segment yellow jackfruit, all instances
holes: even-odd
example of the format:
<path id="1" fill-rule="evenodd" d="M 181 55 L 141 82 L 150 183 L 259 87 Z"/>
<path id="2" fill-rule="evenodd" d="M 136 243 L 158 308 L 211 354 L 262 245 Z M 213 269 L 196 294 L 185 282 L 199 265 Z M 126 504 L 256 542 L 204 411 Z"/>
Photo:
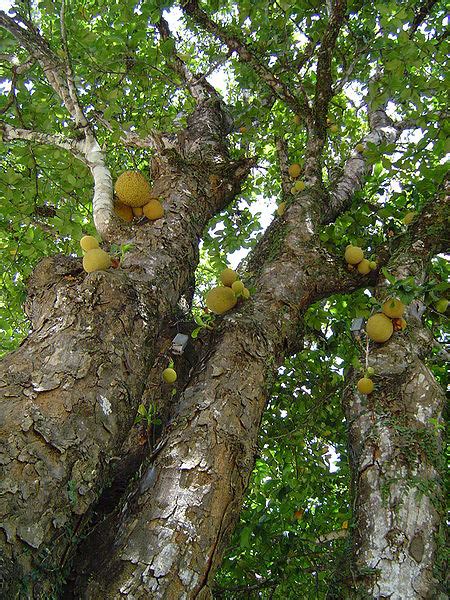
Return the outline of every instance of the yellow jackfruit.
<path id="1" fill-rule="evenodd" d="M 369 338 L 376 342 L 381 343 L 385 342 L 392 336 L 393 332 L 393 325 L 391 320 L 387 316 L 382 313 L 377 313 L 368 319 L 366 326 L 366 331 Z"/>
<path id="2" fill-rule="evenodd" d="M 399 299 L 391 298 L 382 304 L 382 312 L 386 315 L 391 318 L 398 318 L 402 317 L 405 307 L 403 303 Z"/>
<path id="3" fill-rule="evenodd" d="M 220 278 L 223 284 L 228 287 L 231 287 L 234 282 L 238 279 L 238 277 L 237 273 L 233 270 L 229 268 L 227 268 L 222 271 Z"/>
<path id="4" fill-rule="evenodd" d="M 366 395 L 370 394 L 373 390 L 374 388 L 374 384 L 373 382 L 370 378 L 364 377 L 357 382 L 357 388 L 359 392 Z"/>
<path id="5" fill-rule="evenodd" d="M 301 180 L 295 182 L 294 187 L 297 192 L 300 192 L 304 190 L 305 188 L 305 183 Z"/>
<path id="6" fill-rule="evenodd" d="M 132 207 L 132 212 L 135 217 L 139 217 L 143 216 L 143 207 Z"/>
<path id="7" fill-rule="evenodd" d="M 156 220 L 164 216 L 164 209 L 161 203 L 157 199 L 153 198 L 143 207 L 143 213 L 148 219 L 152 220 Z"/>
<path id="8" fill-rule="evenodd" d="M 175 382 L 177 378 L 177 374 L 175 370 L 172 368 L 166 368 L 163 372 L 162 374 L 163 380 L 167 383 L 171 384 Z"/>
<path id="9" fill-rule="evenodd" d="M 125 221 L 130 222 L 133 220 L 133 211 L 131 207 L 122 203 L 123 202 L 116 202 L 114 205 L 114 210 L 115 214 Z"/>
<path id="10" fill-rule="evenodd" d="M 92 236 L 86 235 L 81 238 L 80 243 L 81 248 L 85 251 L 88 251 L 97 248 L 99 248 L 99 244 L 96 238 Z"/>
<path id="11" fill-rule="evenodd" d="M 232 284 L 231 288 L 236 296 L 241 295 L 244 289 L 244 285 L 241 281 L 237 280 Z"/>
<path id="12" fill-rule="evenodd" d="M 355 265 L 362 261 L 364 257 L 363 252 L 361 248 L 357 246 L 348 245 L 345 251 L 344 257 L 347 263 L 350 264 Z"/>
<path id="13" fill-rule="evenodd" d="M 234 307 L 238 301 L 230 287 L 219 286 L 211 289 L 206 295 L 205 302 L 208 309 L 217 314 L 223 314 Z"/>
<path id="14" fill-rule="evenodd" d="M 365 148 L 363 144 L 362 143 L 358 143 L 360 144 L 357 144 L 355 148 L 357 152 L 361 153 L 363 152 Z"/>
<path id="15" fill-rule="evenodd" d="M 245 286 L 242 292 L 242 297 L 245 299 L 249 299 L 250 297 L 250 292 Z"/>
<path id="16" fill-rule="evenodd" d="M 115 192 L 120 201 L 125 205 L 137 207 L 143 206 L 149 202 L 151 198 L 151 191 L 150 186 L 146 178 L 140 172 L 132 171 L 126 171 L 119 176 L 115 184 Z"/>
<path id="17" fill-rule="evenodd" d="M 277 208 L 277 212 L 278 216 L 283 216 L 284 213 L 286 208 L 286 202 L 281 202 Z"/>
<path id="18" fill-rule="evenodd" d="M 411 224 L 414 219 L 416 215 L 416 213 L 411 211 L 412 212 L 407 212 L 404 216 L 402 220 L 403 224 L 407 225 Z"/>
<path id="19" fill-rule="evenodd" d="M 296 178 L 300 175 L 301 171 L 301 166 L 297 163 L 293 163 L 295 164 L 290 165 L 288 169 L 288 170 L 290 177 L 295 178 Z"/>
<path id="20" fill-rule="evenodd" d="M 359 273 L 364 275 L 368 274 L 371 270 L 370 263 L 368 260 L 363 258 L 357 265 L 357 269 Z"/>
<path id="21" fill-rule="evenodd" d="M 99 248 L 95 248 L 91 250 L 88 250 L 83 258 L 83 267 L 85 271 L 89 273 L 94 271 L 103 270 L 107 270 L 111 265 L 111 261 L 110 257 L 107 252 Z"/>

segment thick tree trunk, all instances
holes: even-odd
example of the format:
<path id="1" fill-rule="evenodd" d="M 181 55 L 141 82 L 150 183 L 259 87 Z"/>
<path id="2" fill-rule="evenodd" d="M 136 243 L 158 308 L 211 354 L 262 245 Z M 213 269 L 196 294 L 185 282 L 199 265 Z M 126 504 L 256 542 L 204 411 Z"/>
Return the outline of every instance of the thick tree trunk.
<path id="1" fill-rule="evenodd" d="M 181 295 L 189 295 L 198 258 L 198 240 L 208 220 L 234 197 L 253 163 L 250 159 L 234 163 L 228 157 L 224 139 L 230 129 L 218 100 L 209 99 L 190 116 L 188 129 L 166 149 L 168 139 L 160 137 L 161 153 L 152 163 L 158 175 L 152 191 L 164 200 L 165 217 L 157 222 L 115 227 L 116 242 L 132 242 L 133 246 L 118 270 L 84 274 L 79 260 L 64 258 L 46 259 L 38 266 L 30 283 L 28 310 L 32 325 L 32 333 L 18 350 L 5 358 L 2 364 L 1 386 L 2 460 L 3 469 L 1 519 L 1 563 L 4 591 L 12 596 L 21 589 L 35 596 L 47 597 L 57 582 L 68 551 L 83 528 L 88 511 L 111 476 L 110 463 L 118 454 L 132 424 L 153 359 L 158 334 L 165 320 L 170 317 Z"/>
<path id="2" fill-rule="evenodd" d="M 442 412 L 446 396 L 425 362 L 433 347 L 433 335 L 420 323 L 424 306 L 416 299 L 407 308 L 405 315 L 408 324 L 405 332 L 397 332 L 384 344 L 371 343 L 368 365 L 374 368 L 375 391 L 367 397 L 351 390 L 345 397 L 345 408 L 349 431 L 349 446 L 354 514 L 351 532 L 351 554 L 345 558 L 346 567 L 339 574 L 329 598 L 389 598 L 393 600 L 439 598 L 439 579 L 443 574 L 436 569 L 439 535 L 444 513 L 441 455 L 442 449 Z M 417 225 L 416 240 L 412 245 L 404 246 L 391 259 L 389 271 L 399 280 L 412 276 L 418 286 L 426 281 L 430 258 L 444 247 L 440 231 L 447 218 L 448 201 L 444 194 L 424 210 L 421 222 Z M 379 286 L 380 297 L 385 297 L 384 285 Z"/>

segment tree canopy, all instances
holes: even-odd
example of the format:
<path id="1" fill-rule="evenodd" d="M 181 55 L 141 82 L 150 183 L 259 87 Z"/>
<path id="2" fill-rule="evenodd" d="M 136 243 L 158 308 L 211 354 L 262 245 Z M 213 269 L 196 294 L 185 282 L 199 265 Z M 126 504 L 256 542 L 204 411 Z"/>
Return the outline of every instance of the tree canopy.
<path id="1" fill-rule="evenodd" d="M 368 275 L 347 271 L 352 283 L 333 290 L 307 307 L 298 329 L 298 338 L 269 387 L 270 396 L 260 427 L 256 460 L 240 518 L 215 579 L 214 594 L 219 598 L 324 598 L 331 593 L 352 526 L 349 426 L 343 399 L 367 371 L 369 350 L 362 323 L 380 307 L 379 282 L 406 305 L 419 302 L 423 323 L 436 342 L 426 361 L 440 385 L 448 383 L 443 350 L 448 322 L 443 302 L 449 295 L 448 272 L 441 212 L 437 215 L 435 251 L 423 277 L 395 268 L 389 259 L 417 242 L 422 216 L 435 209 L 447 187 L 448 123 L 448 37 L 444 2 L 410 0 L 350 1 L 280 0 L 198 1 L 69 0 L 16 3 L 8 14 L 1 12 L 1 171 L 0 248 L 2 265 L 0 330 L 2 354 L 16 349 L 29 332 L 30 322 L 23 310 L 28 280 L 39 261 L 50 255 L 83 256 L 78 242 L 84 234 L 98 235 L 92 218 L 93 179 L 86 163 L 73 152 L 82 130 L 47 78 L 43 63 L 53 60 L 73 81 L 79 103 L 104 155 L 114 181 L 125 170 L 139 170 L 151 179 L 151 162 L 158 150 L 150 141 L 155 132 L 164 132 L 166 139 L 180 139 L 199 100 L 194 91 L 210 85 L 218 89 L 233 125 L 228 136 L 230 161 L 249 160 L 252 168 L 238 195 L 212 216 L 200 240 L 200 257 L 189 315 L 192 341 L 207 339 L 221 321 L 205 311 L 204 296 L 227 265 L 237 266 L 252 295 L 258 293 L 252 251 L 260 245 L 269 223 L 283 231 L 283 210 L 302 203 L 302 180 L 307 188 L 317 185 L 330 200 L 317 233 L 325 267 L 330 255 L 346 270 L 344 252 L 349 243 L 363 248 L 365 257 L 376 264 Z M 133 245 L 110 240 L 109 252 L 123 260 Z M 297 162 L 308 177 L 289 178 L 288 166 Z M 156 404 L 145 409 L 156 412 L 149 425 L 154 434 L 160 421 Z M 260 261 L 269 262 L 278 249 L 274 243 Z M 49 46 L 36 47 L 34 32 Z M 442 423 L 435 418 L 433 429 L 439 435 Z M 273 288 L 285 284 L 273 274 Z"/>

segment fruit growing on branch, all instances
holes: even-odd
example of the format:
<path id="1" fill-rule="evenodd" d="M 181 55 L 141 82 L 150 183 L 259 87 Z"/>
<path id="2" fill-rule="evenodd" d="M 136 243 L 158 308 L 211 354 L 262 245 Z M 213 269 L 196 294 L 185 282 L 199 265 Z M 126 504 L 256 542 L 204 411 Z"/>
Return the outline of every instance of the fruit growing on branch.
<path id="1" fill-rule="evenodd" d="M 370 263 L 367 259 L 363 258 L 357 265 L 357 269 L 359 273 L 364 275 L 368 274 L 371 270 Z"/>
<path id="2" fill-rule="evenodd" d="M 164 216 L 164 209 L 161 203 L 157 199 L 153 198 L 143 207 L 143 214 L 150 220 L 156 220 Z"/>
<path id="3" fill-rule="evenodd" d="M 288 172 L 291 178 L 296 178 L 300 175 L 301 171 L 301 167 L 298 163 L 294 163 L 288 167 Z"/>
<path id="4" fill-rule="evenodd" d="M 386 342 L 393 334 L 393 325 L 391 320 L 387 316 L 382 313 L 377 313 L 368 319 L 366 326 L 366 332 L 369 338 L 374 341 L 380 343 Z"/>
<path id="5" fill-rule="evenodd" d="M 83 258 L 83 266 L 84 270 L 88 273 L 101 270 L 107 270 L 111 265 L 111 259 L 107 252 L 99 248 L 93 248 L 95 249 L 88 250 Z"/>
<path id="6" fill-rule="evenodd" d="M 146 178 L 140 172 L 132 171 L 126 171 L 120 175 L 116 181 L 114 188 L 116 195 L 123 204 L 133 207 L 142 207 L 150 201 L 151 197 L 151 191 L 150 186 Z"/>
<path id="7" fill-rule="evenodd" d="M 233 270 L 229 268 L 225 268 L 221 273 L 220 277 L 221 281 L 225 286 L 230 287 L 231 287 L 234 282 L 238 279 L 238 277 L 237 273 Z"/>
<path id="8" fill-rule="evenodd" d="M 115 214 L 123 220 L 129 222 L 133 221 L 133 216 L 134 216 L 132 208 L 130 206 L 126 205 L 121 202 L 117 201 L 114 205 L 114 210 Z"/>
<path id="9" fill-rule="evenodd" d="M 163 380 L 167 383 L 171 384 L 174 383 L 177 379 L 177 375 L 176 371 L 172 368 L 169 367 L 164 370 L 162 374 Z"/>
<path id="10" fill-rule="evenodd" d="M 367 377 L 362 377 L 364 378 L 359 379 L 357 383 L 357 388 L 359 392 L 365 395 L 367 395 L 373 392 L 374 386 L 373 380 Z"/>
<path id="11" fill-rule="evenodd" d="M 236 297 L 231 287 L 219 286 L 211 289 L 206 295 L 205 302 L 208 309 L 217 314 L 221 315 L 233 308 L 236 305 L 237 301 Z"/>
<path id="12" fill-rule="evenodd" d="M 99 244 L 96 238 L 92 236 L 86 235 L 88 236 L 83 236 L 80 241 L 80 245 L 82 249 L 83 250 L 87 252 L 88 251 L 97 248 L 99 248 Z"/>
<path id="13" fill-rule="evenodd" d="M 347 263 L 351 265 L 355 265 L 362 261 L 364 257 L 362 249 L 358 246 L 348 245 L 345 251 L 344 257 Z"/>
<path id="14" fill-rule="evenodd" d="M 395 298 L 391 298 L 383 303 L 382 308 L 382 312 L 387 316 L 391 318 L 400 318 L 403 314 L 405 307 L 403 303 L 399 299 Z"/>

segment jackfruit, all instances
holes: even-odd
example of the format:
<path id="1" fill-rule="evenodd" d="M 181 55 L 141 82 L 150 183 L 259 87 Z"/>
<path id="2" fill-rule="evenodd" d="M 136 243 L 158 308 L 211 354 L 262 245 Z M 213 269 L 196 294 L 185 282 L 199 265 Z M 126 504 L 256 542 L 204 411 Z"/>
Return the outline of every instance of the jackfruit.
<path id="1" fill-rule="evenodd" d="M 281 202 L 277 208 L 277 212 L 278 216 L 283 216 L 284 213 L 286 208 L 286 202 Z"/>
<path id="2" fill-rule="evenodd" d="M 370 394 L 373 390 L 374 388 L 374 384 L 373 382 L 370 378 L 364 377 L 357 382 L 357 388 L 359 392 L 366 395 Z"/>
<path id="3" fill-rule="evenodd" d="M 300 114 L 295 114 L 293 118 L 293 120 L 296 125 L 300 125 L 301 124 L 302 118 Z"/>
<path id="4" fill-rule="evenodd" d="M 296 181 L 294 185 L 295 190 L 299 192 L 303 191 L 305 188 L 305 184 L 304 182 L 300 180 L 301 181 Z"/>
<path id="5" fill-rule="evenodd" d="M 399 299 L 391 298 L 382 304 L 382 312 L 386 315 L 391 318 L 398 318 L 402 317 L 405 307 L 403 303 Z"/>
<path id="6" fill-rule="evenodd" d="M 175 370 L 172 368 L 166 368 L 163 372 L 162 374 L 163 380 L 167 383 L 171 384 L 175 382 L 177 378 L 177 374 Z"/>
<path id="7" fill-rule="evenodd" d="M 364 275 L 368 274 L 371 270 L 370 263 L 368 260 L 363 258 L 357 265 L 357 269 L 359 273 Z"/>
<path id="8" fill-rule="evenodd" d="M 220 278 L 223 284 L 228 287 L 231 287 L 234 282 L 238 279 L 238 277 L 237 273 L 233 270 L 229 268 L 227 268 L 222 271 Z"/>
<path id="9" fill-rule="evenodd" d="M 87 252 L 88 251 L 97 248 L 99 248 L 99 244 L 96 238 L 92 236 L 86 235 L 81 238 L 80 243 L 81 249 Z"/>
<path id="10" fill-rule="evenodd" d="M 371 270 L 375 270 L 377 267 L 377 262 L 375 261 L 370 261 L 369 264 Z"/>
<path id="11" fill-rule="evenodd" d="M 380 343 L 386 342 L 393 334 L 393 325 L 391 320 L 387 316 L 382 313 L 377 313 L 368 319 L 366 326 L 366 332 L 369 338 L 374 341 Z"/>
<path id="12" fill-rule="evenodd" d="M 250 297 L 250 292 L 245 286 L 242 292 L 242 297 L 245 299 L 249 299 Z"/>
<path id="13" fill-rule="evenodd" d="M 361 153 L 364 152 L 365 147 L 364 146 L 362 143 L 358 143 L 360 144 L 357 144 L 355 148 L 357 152 Z"/>
<path id="14" fill-rule="evenodd" d="M 83 259 L 83 267 L 85 271 L 89 273 L 94 271 L 103 270 L 107 270 L 111 265 L 111 260 L 109 255 L 103 250 L 99 248 L 94 248 L 94 249 L 87 251 Z"/>
<path id="15" fill-rule="evenodd" d="M 139 217 L 143 216 L 143 207 L 132 207 L 132 212 L 135 217 Z"/>
<path id="16" fill-rule="evenodd" d="M 130 222 L 133 220 L 133 211 L 131 207 L 122 203 L 123 202 L 116 202 L 114 205 L 114 210 L 115 214 L 125 221 Z"/>
<path id="17" fill-rule="evenodd" d="M 244 285 L 241 281 L 237 280 L 232 284 L 231 288 L 236 296 L 241 295 L 244 289 Z"/>
<path id="18" fill-rule="evenodd" d="M 363 252 L 361 248 L 357 246 L 348 245 L 345 251 L 344 257 L 347 263 L 350 264 L 355 265 L 362 261 L 364 257 Z"/>
<path id="19" fill-rule="evenodd" d="M 231 288 L 229 287 L 219 286 L 211 289 L 206 295 L 205 302 L 208 309 L 217 314 L 221 315 L 236 306 L 237 300 Z"/>
<path id="20" fill-rule="evenodd" d="M 337 133 L 339 129 L 338 125 L 334 124 L 331 124 L 330 127 L 330 131 L 333 133 Z"/>
<path id="21" fill-rule="evenodd" d="M 151 191 L 150 186 L 144 175 L 136 171 L 126 171 L 120 175 L 116 181 L 114 189 L 119 201 L 129 206 L 142 207 L 150 201 L 151 197 Z"/>
<path id="22" fill-rule="evenodd" d="M 301 171 L 301 166 L 297 163 L 293 163 L 295 164 L 290 165 L 288 169 L 288 170 L 290 177 L 295 178 L 296 178 L 300 175 Z"/>
<path id="23" fill-rule="evenodd" d="M 159 200 L 152 198 L 143 208 L 143 213 L 148 219 L 152 220 L 156 220 L 164 216 L 164 209 L 162 205 Z"/>

